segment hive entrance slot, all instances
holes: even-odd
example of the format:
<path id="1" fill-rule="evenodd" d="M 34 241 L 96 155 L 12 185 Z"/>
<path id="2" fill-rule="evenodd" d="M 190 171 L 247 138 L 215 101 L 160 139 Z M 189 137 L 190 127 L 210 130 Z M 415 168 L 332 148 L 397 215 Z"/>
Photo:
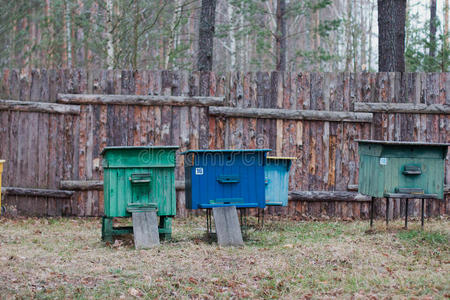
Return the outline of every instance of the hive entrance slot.
<path id="1" fill-rule="evenodd" d="M 412 165 L 405 165 L 402 173 L 405 175 L 418 175 L 422 174 L 422 171 L 420 166 Z"/>
<path id="2" fill-rule="evenodd" d="M 239 175 L 219 175 L 221 176 L 217 176 L 217 181 L 220 183 L 236 183 L 240 182 L 240 178 Z"/>
<path id="3" fill-rule="evenodd" d="M 421 195 L 424 194 L 424 190 L 420 188 L 397 188 L 395 189 L 397 193 L 406 194 L 417 194 Z"/>

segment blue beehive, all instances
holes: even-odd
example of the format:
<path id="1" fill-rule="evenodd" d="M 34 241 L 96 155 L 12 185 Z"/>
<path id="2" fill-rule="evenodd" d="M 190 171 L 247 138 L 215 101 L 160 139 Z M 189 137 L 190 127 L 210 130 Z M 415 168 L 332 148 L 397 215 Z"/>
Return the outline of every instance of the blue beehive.
<path id="1" fill-rule="evenodd" d="M 287 206 L 288 204 L 289 171 L 292 163 L 292 161 L 296 157 L 271 157 L 271 156 L 267 158 L 265 169 L 265 197 L 267 206 Z"/>
<path id="2" fill-rule="evenodd" d="M 235 206 L 240 208 L 247 207 L 265 207 L 265 182 L 264 167 L 266 163 L 266 156 L 270 149 L 255 149 L 251 150 L 190 150 L 181 154 L 186 155 L 185 166 L 186 202 L 186 208 L 191 209 L 207 208 L 229 206 Z"/>

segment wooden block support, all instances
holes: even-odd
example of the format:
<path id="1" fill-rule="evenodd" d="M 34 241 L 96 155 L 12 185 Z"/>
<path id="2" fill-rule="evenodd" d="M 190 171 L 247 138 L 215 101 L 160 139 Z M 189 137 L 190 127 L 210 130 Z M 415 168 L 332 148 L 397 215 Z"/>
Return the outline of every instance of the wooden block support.
<path id="1" fill-rule="evenodd" d="M 218 242 L 219 246 L 242 246 L 244 245 L 240 226 L 236 208 L 234 205 L 229 207 L 217 207 L 213 208 L 213 213 L 215 224 Z"/>
<path id="2" fill-rule="evenodd" d="M 147 249 L 156 246 L 160 244 L 158 228 L 158 220 L 156 210 L 154 211 L 132 212 L 133 231 L 134 237 L 135 249 Z"/>

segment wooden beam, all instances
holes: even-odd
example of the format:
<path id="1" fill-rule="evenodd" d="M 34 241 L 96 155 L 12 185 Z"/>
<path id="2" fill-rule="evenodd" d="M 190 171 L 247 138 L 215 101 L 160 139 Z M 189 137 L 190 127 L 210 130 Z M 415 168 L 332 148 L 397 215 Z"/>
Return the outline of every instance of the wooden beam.
<path id="1" fill-rule="evenodd" d="M 53 103 L 43 102 L 30 102 L 26 101 L 6 100 L 0 100 L 0 111 L 5 110 L 17 111 L 32 112 L 43 112 L 48 113 L 67 114 L 71 114 L 76 115 L 80 114 L 80 107 L 77 105 L 65 105 Z"/>
<path id="2" fill-rule="evenodd" d="M 354 112 L 370 112 L 399 113 L 405 113 L 428 114 L 450 114 L 450 105 L 442 104 L 425 104 L 403 103 L 375 103 L 356 102 L 354 105 Z"/>
<path id="3" fill-rule="evenodd" d="M 45 189 L 27 188 L 17 187 L 2 187 L 2 194 L 8 195 L 23 196 L 41 197 L 62 198 L 69 198 L 75 193 L 72 191 L 59 190 Z"/>
<path id="4" fill-rule="evenodd" d="M 211 106 L 209 110 L 210 115 L 229 117 L 254 118 L 273 119 L 307 120 L 346 122 L 372 122 L 373 117 L 373 113 L 360 113 L 341 111 L 327 111 L 305 110 L 272 109 L 268 108 L 246 108 L 224 107 Z"/>
<path id="5" fill-rule="evenodd" d="M 217 97 L 195 96 L 190 97 L 182 96 L 176 96 L 132 95 L 108 95 L 86 94 L 58 94 L 57 102 L 67 104 L 101 104 L 124 105 L 162 106 L 164 105 L 179 106 L 210 106 L 214 105 L 219 106 L 223 105 L 224 101 L 224 97 Z"/>
<path id="6" fill-rule="evenodd" d="M 103 181 L 101 180 L 85 180 L 87 181 L 79 180 L 65 180 L 60 182 L 60 188 L 64 190 L 89 191 L 87 190 L 103 190 Z M 176 190 L 184 190 L 185 188 L 185 182 L 176 180 L 175 182 L 175 186 Z"/>
<path id="7" fill-rule="evenodd" d="M 320 202 L 332 202 L 336 201 L 353 202 L 355 201 L 360 202 L 366 202 L 371 201 L 371 197 L 360 194 L 359 193 L 343 191 L 291 191 L 289 194 L 289 200 L 294 201 Z"/>

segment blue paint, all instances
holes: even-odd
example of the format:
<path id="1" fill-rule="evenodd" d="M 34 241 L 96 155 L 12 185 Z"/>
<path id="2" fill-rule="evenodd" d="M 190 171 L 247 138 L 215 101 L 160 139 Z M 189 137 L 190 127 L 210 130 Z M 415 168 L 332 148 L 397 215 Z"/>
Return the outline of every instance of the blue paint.
<path id="1" fill-rule="evenodd" d="M 266 162 L 266 156 L 270 149 L 255 149 L 251 150 L 191 150 L 181 153 L 185 155 L 186 208 L 193 209 L 230 206 L 243 207 L 265 207 L 265 180 L 264 169 Z"/>
<path id="2" fill-rule="evenodd" d="M 289 173 L 290 167 L 292 162 L 291 159 L 270 157 L 271 158 L 267 158 L 265 169 L 265 175 L 266 179 L 265 192 L 266 206 L 288 206 L 288 195 L 289 177 Z"/>

